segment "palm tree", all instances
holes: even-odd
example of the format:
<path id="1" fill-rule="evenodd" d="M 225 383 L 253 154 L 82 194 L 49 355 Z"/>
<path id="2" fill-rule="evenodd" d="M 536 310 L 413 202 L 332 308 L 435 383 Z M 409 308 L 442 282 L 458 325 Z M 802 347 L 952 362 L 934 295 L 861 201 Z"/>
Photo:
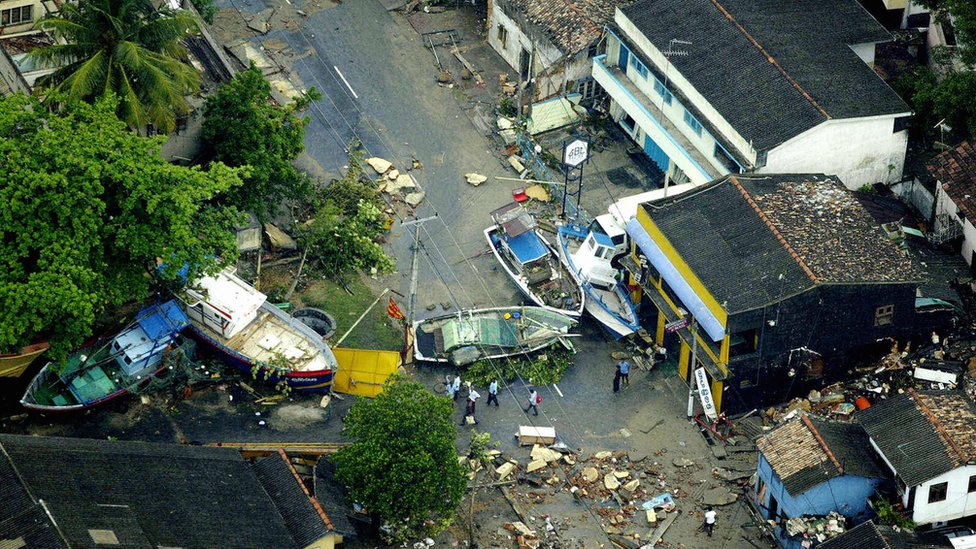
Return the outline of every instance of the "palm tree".
<path id="1" fill-rule="evenodd" d="M 133 129 L 140 129 L 150 123 L 167 133 L 174 129 L 176 115 L 189 112 L 189 106 L 183 95 L 198 91 L 201 80 L 199 72 L 187 62 L 187 51 L 180 41 L 197 30 L 197 20 L 188 12 L 163 7 L 156 9 L 149 0 L 81 0 L 77 3 L 65 2 L 59 13 L 46 16 L 38 22 L 39 28 L 49 32 L 57 39 L 56 44 L 36 49 L 31 53 L 40 61 L 59 69 L 39 81 L 40 88 L 46 92 L 60 92 L 71 98 L 90 100 L 113 93 L 119 101 L 117 115 Z"/>

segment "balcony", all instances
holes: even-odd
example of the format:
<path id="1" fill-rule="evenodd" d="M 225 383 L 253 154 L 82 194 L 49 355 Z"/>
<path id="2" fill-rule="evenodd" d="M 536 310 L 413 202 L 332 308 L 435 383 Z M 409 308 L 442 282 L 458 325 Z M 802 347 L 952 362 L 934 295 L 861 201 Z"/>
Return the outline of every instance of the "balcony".
<path id="1" fill-rule="evenodd" d="M 654 101 L 634 84 L 619 67 L 605 65 L 606 57 L 601 55 L 593 60 L 593 77 L 617 104 L 621 106 L 687 176 L 694 184 L 703 184 L 722 175 L 711 163 L 709 159 L 686 137 L 656 105 Z"/>

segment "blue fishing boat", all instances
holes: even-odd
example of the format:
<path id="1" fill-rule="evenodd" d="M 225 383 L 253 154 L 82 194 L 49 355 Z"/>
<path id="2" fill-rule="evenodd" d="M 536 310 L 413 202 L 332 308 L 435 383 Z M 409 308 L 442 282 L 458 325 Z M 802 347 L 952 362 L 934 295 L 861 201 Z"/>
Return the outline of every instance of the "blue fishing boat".
<path id="1" fill-rule="evenodd" d="M 47 363 L 28 386 L 21 402 L 26 408 L 39 411 L 75 411 L 87 409 L 128 393 L 166 369 L 174 359 L 192 353 L 192 342 L 182 340 L 180 332 L 189 325 L 189 321 L 174 299 L 142 309 L 124 330 L 108 341 L 97 341 L 72 354 L 64 364 Z"/>
<path id="2" fill-rule="evenodd" d="M 287 313 L 267 302 L 267 297 L 235 275 L 233 268 L 227 268 L 212 276 L 207 276 L 190 283 L 180 297 L 189 320 L 192 333 L 198 340 L 220 354 L 226 362 L 255 377 L 276 384 L 284 382 L 294 392 L 329 393 L 337 366 L 334 354 L 321 335 Z"/>

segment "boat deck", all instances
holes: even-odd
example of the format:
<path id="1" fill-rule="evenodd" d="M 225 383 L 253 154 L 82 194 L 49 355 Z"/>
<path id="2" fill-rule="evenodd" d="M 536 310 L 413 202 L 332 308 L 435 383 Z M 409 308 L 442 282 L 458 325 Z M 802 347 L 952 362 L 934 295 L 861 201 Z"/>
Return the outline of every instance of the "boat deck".
<path id="1" fill-rule="evenodd" d="M 574 278 L 559 260 L 558 255 L 545 239 L 539 236 L 548 253 L 543 261 L 547 272 L 542 273 L 525 271 L 519 273 L 519 265 L 504 248 L 499 249 L 497 255 L 505 264 L 506 268 L 512 273 L 521 278 L 533 293 L 546 305 L 554 308 L 572 311 L 580 307 L 581 291 Z"/>
<path id="2" fill-rule="evenodd" d="M 297 331 L 284 320 L 262 308 L 258 313 L 257 318 L 241 331 L 227 341 L 220 335 L 194 320 L 194 326 L 232 350 L 245 356 L 255 362 L 262 363 L 272 362 L 282 356 L 288 364 L 284 366 L 292 371 L 318 371 L 332 368 L 332 364 L 327 361 L 323 353 L 306 337 Z"/>

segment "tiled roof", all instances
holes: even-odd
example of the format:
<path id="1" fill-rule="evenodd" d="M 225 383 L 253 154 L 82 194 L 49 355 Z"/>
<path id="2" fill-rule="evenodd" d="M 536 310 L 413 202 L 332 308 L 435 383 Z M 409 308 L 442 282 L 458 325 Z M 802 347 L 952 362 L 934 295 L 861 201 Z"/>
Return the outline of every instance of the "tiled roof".
<path id="1" fill-rule="evenodd" d="M 942 184 L 943 188 L 953 201 L 966 216 L 971 219 L 976 219 L 976 148 L 970 142 L 964 142 L 954 149 L 943 152 L 932 159 L 928 165 L 928 169 L 931 175 Z"/>
<path id="2" fill-rule="evenodd" d="M 13 540 L 22 540 L 26 547 L 39 547 L 55 549 L 68 547 L 58 534 L 55 527 L 41 507 L 30 495 L 20 480 L 10 461 L 0 452 L 0 547 L 8 547 L 4 544 Z"/>
<path id="3" fill-rule="evenodd" d="M 748 175 L 727 176 L 679 198 L 643 206 L 656 225 L 713 296 L 730 314 L 757 308 L 809 289 L 818 284 L 843 283 L 896 283 L 917 281 L 923 278 L 921 271 L 889 241 L 879 226 L 849 192 L 835 180 L 823 175 Z"/>
<path id="4" fill-rule="evenodd" d="M 910 391 L 877 403 L 871 407 L 858 413 L 856 417 L 903 481 L 910 486 L 915 486 L 964 464 L 976 462 L 976 405 L 961 391 Z"/>
<path id="5" fill-rule="evenodd" d="M 667 50 L 672 38 L 692 42 L 679 47 L 688 55 L 671 57 L 671 62 L 702 96 L 746 139 L 759 151 L 768 150 L 827 120 L 909 112 L 911 108 L 851 49 L 849 45 L 892 40 L 890 36 L 855 0 L 820 0 L 813 2 L 798 0 L 641 0 L 620 10 L 659 51 Z"/>
<path id="6" fill-rule="evenodd" d="M 233 449 L 115 441 L 0 435 L 0 444 L 19 474 L 20 479 L 34 497 L 44 501 L 65 540 L 73 547 L 92 547 L 92 530 L 110 530 L 122 546 L 133 547 L 189 547 L 286 548 L 298 546 L 286 528 L 279 512 L 247 462 Z"/>
<path id="7" fill-rule="evenodd" d="M 509 16 L 520 15 L 526 20 L 540 29 L 564 55 L 575 55 L 601 37 L 605 25 L 612 20 L 615 8 L 628 0 L 496 0 L 496 6 L 501 6 Z"/>
<path id="8" fill-rule="evenodd" d="M 884 472 L 875 462 L 868 444 L 867 435 L 859 425 L 827 421 L 814 417 L 797 417 L 757 440 L 755 445 L 782 481 L 787 491 L 795 497 L 828 480 L 845 474 L 870 478 L 883 478 Z"/>
<path id="9" fill-rule="evenodd" d="M 258 460 L 254 467 L 255 473 L 283 516 L 286 526 L 300 546 L 306 547 L 330 533 L 333 529 L 328 517 L 316 501 L 310 495 L 283 452 Z"/>
<path id="10" fill-rule="evenodd" d="M 314 490 L 315 496 L 332 521 L 335 531 L 347 537 L 355 536 L 356 532 L 349 515 L 351 508 L 348 502 L 345 487 L 335 479 L 335 464 L 326 456 L 317 461 L 315 469 Z"/>
<path id="11" fill-rule="evenodd" d="M 884 525 L 877 525 L 870 520 L 816 546 L 823 549 L 941 549 L 942 546 L 932 545 L 921 541 L 916 534 L 904 531 L 895 531 L 892 527 Z"/>

